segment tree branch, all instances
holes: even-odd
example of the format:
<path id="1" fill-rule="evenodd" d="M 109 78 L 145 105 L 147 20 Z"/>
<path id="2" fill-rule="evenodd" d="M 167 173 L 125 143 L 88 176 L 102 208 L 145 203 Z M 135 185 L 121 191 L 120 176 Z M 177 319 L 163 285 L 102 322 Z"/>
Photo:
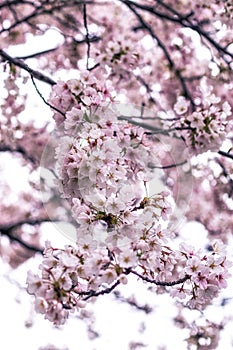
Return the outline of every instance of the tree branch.
<path id="1" fill-rule="evenodd" d="M 201 36 L 205 38 L 211 45 L 217 49 L 217 51 L 227 55 L 232 58 L 233 58 L 233 53 L 229 52 L 226 48 L 222 46 L 217 42 L 205 31 L 198 24 L 194 24 L 190 19 L 191 15 L 193 15 L 193 13 L 192 12 L 186 15 L 182 15 L 182 14 L 175 10 L 170 6 L 164 3 L 160 0 L 155 0 L 156 2 L 174 14 L 171 16 L 163 12 L 156 11 L 154 6 L 151 6 L 137 3 L 133 1 L 129 0 L 118 0 L 128 6 L 132 11 L 132 7 L 134 7 L 148 12 L 154 15 L 159 18 L 164 19 L 165 19 L 172 22 L 177 23 L 184 27 L 189 28 L 195 31 Z"/>
<path id="2" fill-rule="evenodd" d="M 168 62 L 170 68 L 172 72 L 173 72 L 180 82 L 183 92 L 184 96 L 190 101 L 192 108 L 193 112 L 195 109 L 195 104 L 189 91 L 186 82 L 181 73 L 179 69 L 176 68 L 174 63 L 166 47 L 159 37 L 157 36 L 150 25 L 146 23 L 140 14 L 136 11 L 134 7 L 140 7 L 139 4 L 135 4 L 134 2 L 125 0 L 119 0 L 123 3 L 131 10 L 137 18 L 141 24 L 142 25 L 139 29 L 144 29 L 149 32 L 149 33 L 153 39 L 155 39 L 158 45 L 162 50 Z M 145 8 L 149 8 L 146 5 Z"/>
<path id="3" fill-rule="evenodd" d="M 157 103 L 157 101 L 154 101 L 156 100 L 152 97 L 151 92 L 152 94 L 152 90 L 148 84 L 142 77 L 138 75 L 134 75 L 137 80 L 146 88 L 146 90 L 150 97 L 150 101 L 154 103 Z"/>
<path id="4" fill-rule="evenodd" d="M 129 297 L 127 298 L 121 295 L 119 291 L 114 291 L 113 295 L 119 300 L 122 302 L 126 303 L 131 306 L 136 308 L 137 310 L 145 312 L 147 314 L 151 313 L 153 310 L 153 308 L 147 304 L 147 303 L 143 305 L 139 305 L 135 299 L 134 297 Z"/>
<path id="5" fill-rule="evenodd" d="M 10 231 L 19 227 L 25 224 L 32 225 L 32 226 L 46 222 L 55 222 L 59 220 L 52 220 L 48 218 L 39 218 L 37 219 L 25 219 L 9 225 L 1 226 L 0 225 L 0 230 L 1 232 Z"/>
<path id="6" fill-rule="evenodd" d="M 25 241 L 20 238 L 13 235 L 10 231 L 6 230 L 4 230 L 0 228 L 1 235 L 3 235 L 7 236 L 10 240 L 18 243 L 23 247 L 31 251 L 36 253 L 37 252 L 41 254 L 43 254 L 43 249 L 41 249 L 38 247 L 25 242 Z"/>
<path id="7" fill-rule="evenodd" d="M 5 7 L 9 7 L 11 4 L 11 6 L 14 5 L 20 5 L 25 4 L 30 5 L 34 7 L 35 7 L 35 3 L 34 5 L 33 2 L 24 0 L 20 0 L 20 3 L 19 0 L 15 0 L 9 1 L 10 0 L 6 1 L 2 4 L 0 4 L 0 9 L 4 8 Z"/>
<path id="8" fill-rule="evenodd" d="M 58 220 L 52 220 L 48 218 L 39 218 L 37 219 L 27 219 L 16 222 L 12 224 L 1 226 L 0 227 L 0 231 L 1 235 L 3 235 L 7 236 L 10 240 L 18 243 L 23 247 L 31 251 L 36 252 L 43 254 L 43 249 L 40 248 L 36 246 L 30 244 L 26 242 L 21 238 L 17 236 L 16 236 L 11 232 L 13 231 L 19 227 L 20 227 L 25 224 L 33 226 L 39 224 L 41 224 L 45 222 L 54 222 Z"/>
<path id="9" fill-rule="evenodd" d="M 87 51 L 87 57 L 86 68 L 88 71 L 89 67 L 90 50 L 89 30 L 88 29 L 87 18 L 86 3 L 84 3 L 83 8 L 83 18 L 84 26 L 86 31 L 86 35 Z"/>
<path id="10" fill-rule="evenodd" d="M 217 163 L 219 164 L 222 169 L 222 174 L 228 181 L 230 188 L 230 192 L 229 190 L 228 197 L 230 198 L 232 196 L 233 192 L 233 179 L 232 179 L 230 174 L 227 172 L 226 168 L 222 162 L 218 159 L 216 159 Z"/>
<path id="11" fill-rule="evenodd" d="M 88 295 L 82 300 L 87 300 L 93 297 L 96 297 L 97 296 L 111 293 L 111 291 L 112 291 L 120 284 L 120 280 L 118 279 L 113 285 L 107 288 L 103 289 L 99 291 L 93 291 L 93 290 L 86 292 L 80 292 L 79 295 Z"/>
<path id="12" fill-rule="evenodd" d="M 56 84 L 56 82 L 50 78 L 46 76 L 42 73 L 31 68 L 20 59 L 11 57 L 11 56 L 4 51 L 5 50 L 0 49 L 0 56 L 2 57 L 3 61 L 8 61 L 8 62 L 17 66 L 26 71 L 32 76 L 36 79 L 46 83 L 52 86 Z"/>
<path id="13" fill-rule="evenodd" d="M 36 91 L 45 104 L 49 106 L 52 109 L 59 113 L 63 116 L 65 116 L 65 113 L 60 110 L 54 106 L 50 104 L 50 103 L 46 101 L 42 94 L 39 90 L 34 80 L 34 78 L 31 74 L 31 79 Z"/>
<path id="14" fill-rule="evenodd" d="M 58 48 L 59 47 L 54 47 L 56 48 L 53 48 L 46 50 L 38 52 L 37 52 L 33 54 L 22 56 L 18 56 L 14 59 L 16 59 L 24 60 L 34 58 L 40 56 L 56 51 Z"/>
<path id="15" fill-rule="evenodd" d="M 181 166 L 187 163 L 187 160 L 184 160 L 184 161 L 177 163 L 167 165 L 161 166 L 156 166 L 152 164 L 149 164 L 148 166 L 149 168 L 158 169 L 165 169 L 163 170 L 173 168 L 180 166 Z"/>
<path id="16" fill-rule="evenodd" d="M 137 272 L 133 270 L 130 270 L 129 273 L 131 273 L 135 275 L 141 279 L 147 282 L 152 283 L 158 286 L 172 286 L 183 283 L 189 279 L 191 278 L 189 277 L 191 276 L 187 275 L 184 277 L 175 281 L 168 282 L 164 281 L 158 281 L 154 280 L 142 275 Z"/>
<path id="17" fill-rule="evenodd" d="M 158 134 L 169 135 L 170 132 L 176 131 L 189 130 L 193 130 L 193 128 L 189 126 L 185 127 L 175 127 L 168 129 L 166 129 L 158 128 L 143 122 L 140 122 L 136 121 L 129 117 L 120 115 L 122 116 L 117 116 L 118 120 L 125 120 L 132 124 L 143 128 L 147 130 L 150 130 L 152 134 Z M 137 118 L 139 118 L 138 116 Z M 143 119 L 142 117 L 141 119 Z"/>
<path id="18" fill-rule="evenodd" d="M 230 154 L 230 153 L 219 150 L 218 153 L 219 154 L 225 157 L 229 158 L 233 160 L 233 154 Z"/>
<path id="19" fill-rule="evenodd" d="M 28 155 L 26 151 L 21 147 L 20 146 L 15 148 L 13 148 L 7 145 L 2 145 L 4 146 L 0 146 L 0 152 L 9 152 L 13 153 L 15 152 L 21 154 L 26 160 L 31 162 L 32 164 L 36 164 L 36 160 L 32 157 Z"/>

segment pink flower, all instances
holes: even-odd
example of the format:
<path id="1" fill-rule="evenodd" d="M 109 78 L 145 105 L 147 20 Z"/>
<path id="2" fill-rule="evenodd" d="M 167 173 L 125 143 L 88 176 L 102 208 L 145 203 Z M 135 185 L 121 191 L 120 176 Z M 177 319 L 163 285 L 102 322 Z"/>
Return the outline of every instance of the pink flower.
<path id="1" fill-rule="evenodd" d="M 200 288 L 204 290 L 207 289 L 208 283 L 209 269 L 204 267 L 202 267 L 201 271 L 198 272 L 196 276 L 196 273 L 194 278 L 193 279 L 193 280 L 199 287 Z"/>
<path id="2" fill-rule="evenodd" d="M 42 287 L 43 283 L 42 279 L 37 275 L 32 273 L 31 271 L 28 271 L 27 279 L 27 283 L 28 285 L 27 290 L 29 294 L 33 294 L 37 293 L 40 288 Z"/>
<path id="3" fill-rule="evenodd" d="M 126 209 L 126 204 L 117 197 L 111 196 L 109 199 L 108 197 L 105 207 L 107 213 L 111 213 L 115 215 L 119 215 L 120 213 Z"/>
<path id="4" fill-rule="evenodd" d="M 174 111 L 175 111 L 177 115 L 181 115 L 187 112 L 188 109 L 190 104 L 190 101 L 187 101 L 183 96 L 179 96 L 177 99 L 177 101 L 175 105 L 174 106 Z"/>
<path id="5" fill-rule="evenodd" d="M 104 271 L 101 277 L 102 282 L 105 283 L 110 284 L 114 282 L 117 278 L 117 276 L 116 271 L 112 268 L 108 268 L 108 269 Z"/>
<path id="6" fill-rule="evenodd" d="M 36 312 L 43 314 L 45 314 L 48 308 L 48 304 L 46 300 L 42 298 L 36 298 L 35 303 L 35 308 Z"/>
<path id="7" fill-rule="evenodd" d="M 222 274 L 220 274 L 216 276 L 217 283 L 219 288 L 226 288 L 227 286 L 227 282 L 224 275 Z M 226 274 L 226 277 L 229 277 L 229 274 Z"/>
<path id="8" fill-rule="evenodd" d="M 120 253 L 118 260 L 120 265 L 121 266 L 126 268 L 131 267 L 132 267 L 136 266 L 138 259 L 135 252 L 131 252 L 130 250 L 126 249 Z"/>

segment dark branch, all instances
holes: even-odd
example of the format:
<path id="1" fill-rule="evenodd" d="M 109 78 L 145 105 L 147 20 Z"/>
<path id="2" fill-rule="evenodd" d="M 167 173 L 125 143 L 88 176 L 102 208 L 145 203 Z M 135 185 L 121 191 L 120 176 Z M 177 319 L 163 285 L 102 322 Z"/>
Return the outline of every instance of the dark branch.
<path id="1" fill-rule="evenodd" d="M 131 273 L 135 275 L 141 279 L 147 282 L 154 284 L 158 286 L 172 286 L 183 283 L 189 279 L 191 278 L 189 277 L 191 276 L 187 275 L 184 277 L 175 281 L 165 282 L 167 281 L 158 281 L 154 280 L 142 275 L 137 272 L 131 269 L 129 273 Z"/>
<path id="2" fill-rule="evenodd" d="M 177 11 L 168 5 L 164 3 L 162 2 L 164 1 L 159 0 L 155 0 L 155 2 L 157 2 L 159 4 L 174 15 L 179 16 L 177 17 L 181 19 L 182 20 L 188 20 L 194 13 L 192 11 L 188 13 L 185 15 L 181 14 Z M 161 15 L 163 15 L 162 13 Z M 170 18 L 172 18 L 171 16 Z"/>
<path id="3" fill-rule="evenodd" d="M 46 83 L 52 86 L 56 84 L 56 82 L 50 78 L 46 76 L 42 73 L 31 68 L 21 60 L 17 58 L 14 58 L 9 55 L 4 51 L 0 49 L 0 56 L 2 57 L 3 61 L 7 61 L 12 64 L 26 71 L 32 76 L 36 79 Z"/>
<path id="4" fill-rule="evenodd" d="M 45 222 L 54 222 L 58 220 L 52 220 L 48 218 L 40 218 L 38 219 L 28 219 L 22 220 L 12 224 L 3 226 L 0 226 L 0 230 L 4 235 L 4 232 L 13 230 L 25 224 L 27 224 L 33 226 L 38 225 L 36 224 L 41 224 Z"/>
<path id="5" fill-rule="evenodd" d="M 12 231 L 4 230 L 3 230 L 0 228 L 1 235 L 2 234 L 8 237 L 11 241 L 19 243 L 22 247 L 28 249 L 28 250 L 36 253 L 37 252 L 41 254 L 43 254 L 43 249 L 41 249 L 38 247 L 25 242 L 25 241 L 18 237 L 17 237 L 10 232 Z"/>
<path id="6" fill-rule="evenodd" d="M 60 110 L 54 106 L 52 105 L 48 102 L 47 102 L 39 90 L 36 84 L 33 76 L 31 74 L 31 79 L 36 91 L 45 104 L 49 106 L 52 109 L 59 113 L 63 116 L 65 116 L 65 113 Z"/>
<path id="7" fill-rule="evenodd" d="M 225 157 L 229 158 L 233 160 L 233 154 L 230 154 L 230 153 L 219 150 L 218 153 L 219 154 Z"/>
<path id="8" fill-rule="evenodd" d="M 11 1 L 6 1 L 2 4 L 0 4 L 0 9 L 4 8 L 5 7 L 9 7 L 9 5 L 19 5 L 19 0 L 13 0 Z M 33 4 L 29 1 L 21 0 L 21 3 L 31 5 Z"/>
<path id="9" fill-rule="evenodd" d="M 11 146 L 4 145 L 2 146 L 0 146 L 0 152 L 8 152 L 13 153 L 15 152 L 21 154 L 24 158 L 25 160 L 29 161 L 33 164 L 36 164 L 36 160 L 32 157 L 28 155 L 26 151 L 21 147 L 19 146 L 15 148 L 9 147 Z"/>
<path id="10" fill-rule="evenodd" d="M 149 168 L 158 169 L 167 169 L 174 168 L 180 166 L 181 166 L 187 163 L 187 160 L 184 160 L 184 161 L 177 163 L 167 165 L 161 166 L 156 166 L 152 164 L 147 165 L 149 166 Z"/>
<path id="11" fill-rule="evenodd" d="M 1 235 L 3 235 L 7 236 L 10 240 L 18 243 L 23 247 L 31 251 L 36 252 L 43 253 L 42 249 L 36 246 L 30 244 L 26 242 L 21 238 L 13 234 L 13 231 L 18 228 L 26 224 L 29 225 L 33 226 L 41 224 L 47 222 L 54 222 L 58 220 L 52 220 L 48 218 L 40 218 L 38 219 L 27 219 L 16 222 L 12 224 L 0 226 L 0 231 Z"/>
<path id="12" fill-rule="evenodd" d="M 59 48 L 57 47 L 50 49 L 34 53 L 29 55 L 22 56 L 18 56 L 14 59 L 17 59 L 24 60 L 33 58 L 47 54 L 48 54 L 57 50 Z"/>
<path id="13" fill-rule="evenodd" d="M 87 57 L 86 68 L 88 71 L 89 67 L 90 50 L 89 30 L 88 29 L 87 18 L 86 3 L 84 3 L 83 8 L 83 16 L 84 26 L 86 31 L 86 35 L 87 51 Z"/>
<path id="14" fill-rule="evenodd" d="M 233 58 L 233 53 L 229 52 L 226 48 L 222 46 L 217 42 L 205 31 L 201 28 L 200 24 L 194 24 L 191 20 L 190 18 L 193 13 L 190 13 L 186 15 L 182 15 L 182 14 L 175 10 L 170 6 L 164 3 L 160 0 L 156 0 L 157 3 L 164 7 L 172 13 L 172 15 L 171 16 L 166 13 L 157 11 L 155 8 L 155 6 L 151 6 L 137 3 L 130 0 L 119 0 L 126 5 L 130 8 L 134 7 L 148 12 L 157 17 L 163 19 L 179 24 L 184 27 L 189 28 L 193 30 L 208 41 L 217 51 L 229 56 L 229 57 Z"/>
<path id="15" fill-rule="evenodd" d="M 111 293 L 120 283 L 120 282 L 119 278 L 113 285 L 107 288 L 103 289 L 99 291 L 93 291 L 93 290 L 86 292 L 82 292 L 78 294 L 82 295 L 86 295 L 86 297 L 84 297 L 84 300 L 87 300 L 93 297 L 97 297 L 97 296 Z"/>
<path id="16" fill-rule="evenodd" d="M 152 28 L 149 24 L 145 22 L 141 15 L 135 10 L 134 5 L 135 7 L 139 7 L 141 6 L 136 6 L 136 4 L 131 1 L 128 1 L 120 0 L 132 11 L 139 21 L 141 25 L 138 29 L 146 30 L 150 34 L 153 39 L 155 39 L 158 45 L 162 50 L 168 62 L 170 68 L 172 72 L 173 72 L 180 82 L 183 92 L 184 96 L 190 101 L 193 111 L 195 108 L 195 104 L 189 91 L 184 78 L 183 77 L 179 69 L 176 68 L 174 63 L 165 45 L 155 33 Z M 144 7 L 147 8 L 147 6 Z"/>
<path id="17" fill-rule="evenodd" d="M 143 305 L 139 305 L 135 299 L 133 298 L 135 297 L 129 297 L 127 298 L 121 295 L 119 291 L 114 291 L 113 295 L 119 300 L 122 302 L 126 303 L 131 306 L 136 308 L 137 310 L 145 312 L 147 314 L 151 313 L 153 310 L 153 308 L 147 304 L 147 303 Z"/>

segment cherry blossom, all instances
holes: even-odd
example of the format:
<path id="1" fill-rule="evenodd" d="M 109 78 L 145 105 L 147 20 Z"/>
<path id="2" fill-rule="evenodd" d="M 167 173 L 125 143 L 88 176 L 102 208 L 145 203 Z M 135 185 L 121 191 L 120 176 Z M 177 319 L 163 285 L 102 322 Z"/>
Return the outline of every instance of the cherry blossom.
<path id="1" fill-rule="evenodd" d="M 206 253 L 183 244 L 178 251 L 172 245 L 173 233 L 161 228 L 161 223 L 167 221 L 172 210 L 168 201 L 169 192 L 164 191 L 148 197 L 146 188 L 136 195 L 135 185 L 141 183 L 145 184 L 153 178 L 153 169 L 148 166 L 157 153 L 152 140 L 139 127 L 131 125 L 127 122 L 117 120 L 114 109 L 99 107 L 94 110 L 89 106 L 82 110 L 83 116 L 79 113 L 78 122 L 71 128 L 60 128 L 66 133 L 56 151 L 58 164 L 57 168 L 61 194 L 69 203 L 73 217 L 78 224 L 76 244 L 77 248 L 71 247 L 61 250 L 48 247 L 42 267 L 42 278 L 40 282 L 29 273 L 27 290 L 38 298 L 39 311 L 56 324 L 63 324 L 68 316 L 68 311 L 77 308 L 79 304 L 95 295 L 103 294 L 120 283 L 125 283 L 125 277 L 131 273 L 146 281 L 160 285 L 169 286 L 171 295 L 183 300 L 192 308 L 203 309 L 218 295 L 219 289 L 227 286 L 226 278 L 230 276 L 227 271 L 230 264 L 221 248 L 215 242 L 213 253 Z M 181 282 L 183 286 L 175 286 Z M 127 190 L 128 196 L 123 195 Z M 111 285 L 104 289 L 104 285 Z"/>
<path id="2" fill-rule="evenodd" d="M 217 307 L 218 298 L 229 292 L 229 282 L 231 269 L 233 169 L 232 142 L 232 1 L 146 0 L 86 1 L 2 1 L 0 7 L 0 26 L 1 46 L 0 50 L 2 85 L 0 126 L 1 178 L 0 189 L 2 196 L 0 207 L 1 257 L 14 269 L 38 254 L 38 270 L 32 267 L 27 278 L 27 291 L 35 300 L 35 310 L 57 326 L 66 323 L 71 315 L 88 315 L 88 308 L 97 297 L 106 294 L 119 295 L 117 288 L 124 290 L 135 280 L 149 288 L 155 300 L 158 294 L 167 293 L 173 298 L 180 313 L 177 322 L 186 329 L 188 347 L 212 349 L 217 348 L 225 320 L 216 324 L 211 320 L 189 322 L 181 313 L 195 309 L 204 318 L 210 307 Z M 67 224 L 61 231 L 68 240 L 67 245 L 59 248 L 47 242 L 43 248 L 44 236 L 52 240 L 50 229 L 58 226 L 60 222 Z M 196 228 L 197 246 L 191 245 L 183 232 L 191 224 Z M 219 302 L 221 308 L 231 296 Z M 130 342 L 132 348 L 144 343 Z M 18 184 L 23 176 L 25 181 L 22 186 Z M 12 165 L 17 169 L 10 171 Z"/>

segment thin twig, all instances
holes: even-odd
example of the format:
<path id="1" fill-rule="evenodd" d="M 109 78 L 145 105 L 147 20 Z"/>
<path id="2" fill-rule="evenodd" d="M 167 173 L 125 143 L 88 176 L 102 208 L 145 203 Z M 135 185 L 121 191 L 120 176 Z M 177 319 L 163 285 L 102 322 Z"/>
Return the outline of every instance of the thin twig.
<path id="1" fill-rule="evenodd" d="M 192 108 L 193 112 L 195 109 L 195 104 L 186 84 L 185 80 L 182 75 L 180 70 L 176 68 L 174 63 L 165 45 L 161 40 L 155 33 L 152 28 L 148 23 L 146 23 L 142 16 L 135 10 L 134 6 L 137 7 L 136 4 L 131 1 L 127 1 L 121 0 L 121 2 L 125 4 L 134 14 L 142 25 L 143 26 L 138 29 L 143 29 L 147 31 L 151 36 L 154 40 L 155 39 L 158 45 L 162 50 L 165 56 L 171 70 L 173 72 L 180 82 L 183 92 L 184 96 L 190 101 Z"/>
<path id="2" fill-rule="evenodd" d="M 16 59 L 24 60 L 33 58 L 43 55 L 48 54 L 57 50 L 59 48 L 57 47 L 50 49 L 34 53 L 29 55 L 21 56 L 17 56 Z"/>
<path id="3" fill-rule="evenodd" d="M 163 170 L 173 168 L 180 166 L 181 166 L 187 163 L 187 160 L 185 160 L 179 163 L 177 163 L 161 166 L 156 166 L 152 164 L 149 164 L 148 166 L 149 168 L 158 169 L 165 169 Z"/>
<path id="4" fill-rule="evenodd" d="M 86 35 L 87 51 L 87 56 L 86 69 L 89 70 L 89 66 L 90 50 L 90 46 L 89 33 L 87 21 L 87 14 L 86 7 L 86 3 L 84 3 L 83 8 L 83 16 L 84 26 L 86 31 Z"/>
<path id="5" fill-rule="evenodd" d="M 141 279 L 147 282 L 160 286 L 172 286 L 183 283 L 189 279 L 190 279 L 190 276 L 188 275 L 180 279 L 173 281 L 168 282 L 164 281 L 157 281 L 153 279 L 147 278 L 149 277 L 144 276 L 133 270 L 130 270 L 129 274 L 130 273 L 131 273 L 135 275 Z"/>
<path id="6" fill-rule="evenodd" d="M 147 314 L 151 313 L 153 310 L 153 308 L 146 303 L 143 305 L 139 305 L 136 300 L 132 297 L 129 297 L 127 298 L 121 295 L 119 291 L 114 291 L 113 295 L 117 298 L 116 299 L 120 300 L 120 302 L 122 302 L 126 303 L 131 306 L 136 308 L 137 310 L 145 312 Z"/>
<path id="7" fill-rule="evenodd" d="M 54 106 L 52 105 L 48 102 L 47 102 L 39 90 L 36 84 L 33 76 L 31 74 L 31 79 L 34 86 L 36 90 L 36 91 L 45 104 L 49 106 L 52 109 L 56 111 L 62 115 L 63 116 L 65 116 L 65 113 L 58 109 Z"/>
<path id="8" fill-rule="evenodd" d="M 175 127 L 168 129 L 164 129 L 155 127 L 151 125 L 141 122 L 136 121 L 131 119 L 131 118 L 123 116 L 118 116 L 118 120 L 125 120 L 132 124 L 143 128 L 147 130 L 149 130 L 154 134 L 160 134 L 169 135 L 170 132 L 177 131 L 189 130 L 193 130 L 193 128 L 189 126 L 185 127 Z M 143 118 L 140 119 L 143 120 Z"/>
<path id="9" fill-rule="evenodd" d="M 101 295 L 108 294 L 113 290 L 120 284 L 120 280 L 118 279 L 113 285 L 108 288 L 103 289 L 99 291 L 93 291 L 93 290 L 86 292 L 81 292 L 80 295 L 88 295 L 82 300 L 87 300 L 93 297 L 95 297 Z"/>

